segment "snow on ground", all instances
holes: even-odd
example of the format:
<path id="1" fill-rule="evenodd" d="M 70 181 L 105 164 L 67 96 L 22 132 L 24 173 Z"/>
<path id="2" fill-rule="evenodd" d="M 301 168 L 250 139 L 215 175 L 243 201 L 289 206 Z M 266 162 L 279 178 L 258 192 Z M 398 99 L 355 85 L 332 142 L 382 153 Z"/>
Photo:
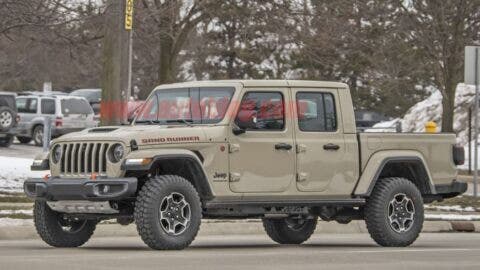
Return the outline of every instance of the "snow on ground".
<path id="1" fill-rule="evenodd" d="M 480 221 L 480 215 L 470 215 L 452 214 L 425 214 L 425 220 L 432 221 Z"/>
<path id="2" fill-rule="evenodd" d="M 31 216 L 33 215 L 33 210 L 31 209 L 27 210 L 0 210 L 0 215 L 12 215 L 21 214 Z"/>
<path id="3" fill-rule="evenodd" d="M 31 219 L 20 219 L 4 218 L 0 218 L 0 227 L 15 226 L 32 226 L 33 224 L 33 220 Z"/>
<path id="4" fill-rule="evenodd" d="M 438 206 L 434 205 L 425 205 L 425 209 L 428 210 L 442 211 L 453 212 L 474 212 L 476 211 L 475 208 L 471 207 L 472 206 L 464 207 L 463 207 L 459 205 Z M 480 211 L 480 209 L 477 210 Z"/>
<path id="5" fill-rule="evenodd" d="M 23 183 L 27 178 L 34 177 L 42 177 L 48 172 L 35 172 L 30 170 L 33 161 L 32 159 L 22 158 L 6 157 L 0 156 L 0 192 L 14 193 L 15 192 L 22 192 L 23 188 Z"/>

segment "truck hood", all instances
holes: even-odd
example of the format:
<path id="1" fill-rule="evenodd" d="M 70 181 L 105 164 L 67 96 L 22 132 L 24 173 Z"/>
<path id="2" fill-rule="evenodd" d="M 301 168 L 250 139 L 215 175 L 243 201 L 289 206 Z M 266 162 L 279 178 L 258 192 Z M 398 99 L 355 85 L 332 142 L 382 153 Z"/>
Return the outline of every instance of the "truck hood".
<path id="1" fill-rule="evenodd" d="M 135 140 L 138 146 L 147 145 L 193 143 L 212 142 L 221 141 L 225 142 L 225 130 L 226 126 L 171 126 L 149 125 L 139 125 L 137 126 L 110 126 L 87 129 L 82 131 L 68 134 L 54 140 L 54 143 L 61 142 L 92 141 L 120 141 L 129 146 L 131 141 Z"/>

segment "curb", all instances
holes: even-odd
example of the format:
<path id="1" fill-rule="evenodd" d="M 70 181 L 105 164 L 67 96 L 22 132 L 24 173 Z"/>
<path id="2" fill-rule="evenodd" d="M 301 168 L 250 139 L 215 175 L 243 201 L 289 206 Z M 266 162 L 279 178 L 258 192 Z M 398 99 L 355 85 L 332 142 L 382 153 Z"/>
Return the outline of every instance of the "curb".
<path id="1" fill-rule="evenodd" d="M 207 220 L 202 223 L 199 235 L 246 235 L 265 234 L 261 220 L 226 221 L 215 220 Z M 422 232 L 427 233 L 452 232 L 480 232 L 480 222 L 467 222 L 431 221 L 425 221 Z M 334 222 L 319 222 L 315 234 L 340 234 L 363 233 L 368 233 L 364 221 L 353 221 L 345 225 Z M 14 240 L 37 239 L 39 238 L 33 225 L 25 226 L 8 226 L 0 227 L 0 240 Z M 117 224 L 100 224 L 94 234 L 94 237 L 121 237 L 138 236 L 135 225 L 122 226 Z"/>

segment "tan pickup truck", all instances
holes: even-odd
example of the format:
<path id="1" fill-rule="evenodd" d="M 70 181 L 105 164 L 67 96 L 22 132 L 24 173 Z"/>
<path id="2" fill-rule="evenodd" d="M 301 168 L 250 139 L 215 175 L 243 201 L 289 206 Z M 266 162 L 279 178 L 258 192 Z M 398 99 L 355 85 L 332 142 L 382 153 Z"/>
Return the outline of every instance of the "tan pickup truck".
<path id="1" fill-rule="evenodd" d="M 261 218 L 267 233 L 274 241 L 283 244 L 299 244 L 307 240 L 314 231 L 318 220 L 346 223 L 363 218 L 372 237 L 381 246 L 407 246 L 414 242 L 421 231 L 424 217 L 423 204 L 462 194 L 467 185 L 456 181 L 456 166 L 464 162 L 463 149 L 455 146 L 455 134 L 357 133 L 351 97 L 347 85 L 334 82 L 271 80 L 246 80 L 242 81 L 210 81 L 183 83 L 159 86 L 152 92 L 138 116 L 130 126 L 93 128 L 63 136 L 53 141 L 49 153 L 36 159 L 31 168 L 39 170 L 51 169 L 51 176 L 44 179 L 28 179 L 24 185 L 25 194 L 35 199 L 34 217 L 37 230 L 44 241 L 53 246 L 70 247 L 83 245 L 94 232 L 96 224 L 102 219 L 116 219 L 121 225 L 135 222 L 141 237 L 148 246 L 155 249 L 181 249 L 187 247 L 197 235 L 202 218 Z"/>

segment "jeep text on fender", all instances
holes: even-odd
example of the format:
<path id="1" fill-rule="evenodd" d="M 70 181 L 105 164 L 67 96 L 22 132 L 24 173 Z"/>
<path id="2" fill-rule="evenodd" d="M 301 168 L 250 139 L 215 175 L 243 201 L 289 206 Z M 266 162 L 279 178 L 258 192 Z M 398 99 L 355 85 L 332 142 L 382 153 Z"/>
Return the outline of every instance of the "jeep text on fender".
<path id="1" fill-rule="evenodd" d="M 314 231 L 318 220 L 346 223 L 363 218 L 372 237 L 381 246 L 408 246 L 418 237 L 423 225 L 423 203 L 456 196 L 466 191 L 466 184 L 456 181 L 456 165 L 463 163 L 463 149 L 455 146 L 455 135 L 445 134 L 356 133 L 353 106 L 347 85 L 333 82 L 299 81 L 251 81 L 208 81 L 163 85 L 156 88 L 131 126 L 94 128 L 66 135 L 53 141 L 49 154 L 37 158 L 31 168 L 40 170 L 51 169 L 50 179 L 29 179 L 24 186 L 25 194 L 35 199 L 34 217 L 37 230 L 44 241 L 53 246 L 62 247 L 80 246 L 88 240 L 100 220 L 116 218 L 120 224 L 136 223 L 140 236 L 147 245 L 155 249 L 183 249 L 193 241 L 199 229 L 202 218 L 262 218 L 267 235 L 280 244 L 299 244 L 307 240 Z"/>

